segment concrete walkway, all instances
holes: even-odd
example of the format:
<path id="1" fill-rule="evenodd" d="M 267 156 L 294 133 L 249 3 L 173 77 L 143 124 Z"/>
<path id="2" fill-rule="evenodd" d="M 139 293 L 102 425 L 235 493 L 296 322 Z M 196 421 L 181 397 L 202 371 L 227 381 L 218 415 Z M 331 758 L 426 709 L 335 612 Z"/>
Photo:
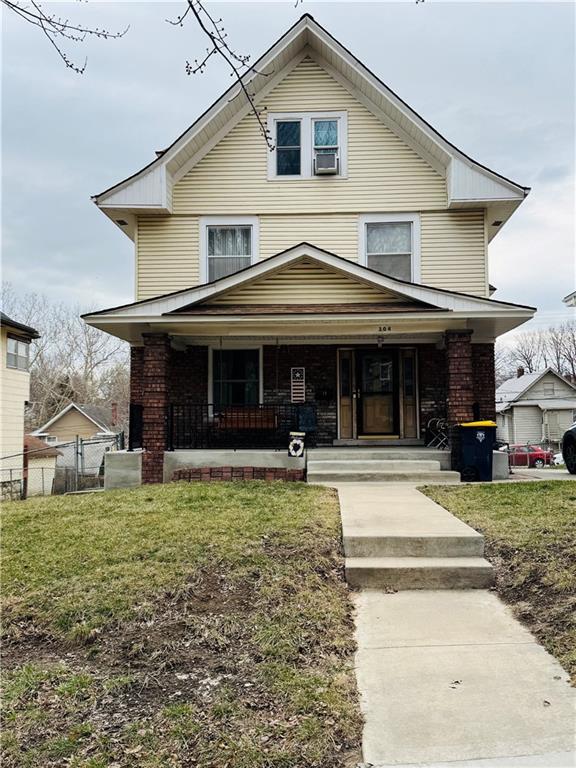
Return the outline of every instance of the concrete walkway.
<path id="1" fill-rule="evenodd" d="M 356 670 L 364 717 L 363 758 L 367 764 L 375 766 L 426 766 L 430 768 L 530 768 L 563 768 L 574 765 L 575 731 L 574 692 L 563 669 L 535 640 L 494 593 L 483 589 L 410 590 L 390 592 L 373 589 L 355 593 L 357 643 Z M 345 530 L 370 534 L 370 520 L 377 522 L 380 538 L 390 523 L 390 533 L 397 535 L 400 530 L 426 536 L 422 518 L 417 525 L 410 511 L 414 499 L 421 496 L 413 486 L 371 485 L 365 491 L 359 486 L 339 486 Z M 474 536 L 452 517 L 452 524 L 431 510 L 431 518 L 441 519 L 445 532 L 472 541 Z M 403 509 L 406 516 L 406 526 L 398 525 Z M 365 517 L 364 525 L 360 516 L 353 517 L 361 508 Z"/>

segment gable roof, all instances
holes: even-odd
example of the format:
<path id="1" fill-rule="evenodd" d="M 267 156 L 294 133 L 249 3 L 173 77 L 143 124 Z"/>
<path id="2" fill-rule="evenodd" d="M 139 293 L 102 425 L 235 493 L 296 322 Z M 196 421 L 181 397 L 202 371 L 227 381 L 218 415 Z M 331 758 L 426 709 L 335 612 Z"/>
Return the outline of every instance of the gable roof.
<path id="1" fill-rule="evenodd" d="M 576 399 L 576 386 L 550 367 L 547 367 L 544 371 L 525 374 L 521 376 L 508 379 L 499 386 L 496 391 L 496 403 L 498 411 L 502 411 L 507 409 L 526 393 L 539 381 L 547 374 L 552 374 L 564 383 L 574 389 Z M 542 399 L 536 398 L 530 404 L 538 405 Z M 529 403 L 521 401 L 525 404 Z"/>
<path id="2" fill-rule="evenodd" d="M 419 302 L 439 309 L 469 311 L 480 309 L 494 310 L 494 308 L 519 309 L 535 312 L 535 308 L 523 305 L 513 304 L 410 282 L 386 275 L 308 243 L 304 242 L 251 265 L 235 273 L 212 282 L 120 306 L 86 314 L 81 317 L 87 320 L 101 316 L 151 316 L 162 317 L 188 311 L 194 305 L 208 302 L 233 289 L 269 275 L 290 264 L 306 259 L 328 267 L 351 278 L 414 302 Z"/>
<path id="3" fill-rule="evenodd" d="M 112 409 L 108 406 L 103 405 L 85 404 L 79 405 L 71 401 L 67 406 L 54 416 L 46 423 L 31 433 L 34 437 L 45 432 L 56 422 L 72 409 L 76 410 L 98 427 L 100 432 L 108 432 L 112 433 L 114 431 L 111 426 L 107 426 L 112 422 Z"/>
<path id="4" fill-rule="evenodd" d="M 310 55 L 362 103 L 447 179 L 449 207 L 465 207 L 485 202 L 492 207 L 488 236 L 493 236 L 501 226 L 492 224 L 493 219 L 505 222 L 528 193 L 529 189 L 488 168 L 470 157 L 445 138 L 308 14 L 304 15 L 264 53 L 242 79 L 254 94 L 254 100 L 257 105 L 306 55 Z M 252 109 L 239 84 L 235 83 L 167 148 L 139 171 L 93 197 L 94 202 L 117 223 L 121 220 L 129 232 L 133 224 L 133 214 L 145 212 L 172 213 L 171 193 L 173 185 L 202 159 Z"/>
<path id="5" fill-rule="evenodd" d="M 0 312 L 0 324 L 9 330 L 13 330 L 27 336 L 31 339 L 36 339 L 40 337 L 39 332 L 35 329 L 13 320 L 3 312 Z"/>

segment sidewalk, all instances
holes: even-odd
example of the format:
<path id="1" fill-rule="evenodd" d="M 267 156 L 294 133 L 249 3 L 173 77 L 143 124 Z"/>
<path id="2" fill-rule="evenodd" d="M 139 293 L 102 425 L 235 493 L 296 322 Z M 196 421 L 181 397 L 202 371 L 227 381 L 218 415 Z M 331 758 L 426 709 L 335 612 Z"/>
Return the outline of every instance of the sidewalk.
<path id="1" fill-rule="evenodd" d="M 535 640 L 494 593 L 483 589 L 390 591 L 368 590 L 355 593 L 357 649 L 356 670 L 365 724 L 362 748 L 365 762 L 374 766 L 411 765 L 439 768 L 444 762 L 455 768 L 473 761 L 470 768 L 522 768 L 532 766 L 555 768 L 573 765 L 575 713 L 574 692 L 563 669 Z M 404 485 L 401 492 L 390 485 L 371 486 L 364 494 L 360 486 L 340 488 L 349 516 L 355 505 L 373 520 L 377 518 L 380 534 L 388 519 L 391 524 L 390 535 L 398 535 L 398 523 L 404 513 L 414 526 L 414 508 L 422 510 L 419 533 L 424 533 L 426 508 L 416 487 Z M 437 506 L 430 502 L 431 523 Z"/>

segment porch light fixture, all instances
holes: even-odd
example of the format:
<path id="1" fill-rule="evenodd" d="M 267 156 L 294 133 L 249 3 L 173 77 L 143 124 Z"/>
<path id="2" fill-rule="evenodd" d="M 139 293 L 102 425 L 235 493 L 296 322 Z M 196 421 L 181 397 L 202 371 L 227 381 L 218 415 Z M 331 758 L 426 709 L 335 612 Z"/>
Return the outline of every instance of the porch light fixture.
<path id="1" fill-rule="evenodd" d="M 384 344 L 384 337 L 380 336 L 378 336 L 377 339 L 377 344 L 378 348 L 382 348 Z"/>
<path id="2" fill-rule="evenodd" d="M 123 219 L 117 219 L 116 222 L 118 224 L 121 226 L 127 226 L 128 222 Z"/>

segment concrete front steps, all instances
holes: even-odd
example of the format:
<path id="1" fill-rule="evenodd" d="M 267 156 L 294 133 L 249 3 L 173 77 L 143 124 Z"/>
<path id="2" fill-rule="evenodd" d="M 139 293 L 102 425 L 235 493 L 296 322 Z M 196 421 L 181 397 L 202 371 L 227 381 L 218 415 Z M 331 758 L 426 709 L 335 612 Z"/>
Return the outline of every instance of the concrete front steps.
<path id="1" fill-rule="evenodd" d="M 338 487 L 341 508 L 346 574 L 349 584 L 355 588 L 376 589 L 459 589 L 488 588 L 493 584 L 494 574 L 492 565 L 484 558 L 484 537 L 410 486 L 383 483 L 368 485 L 345 484 Z"/>
<path id="2" fill-rule="evenodd" d="M 431 483 L 459 482 L 460 478 L 459 473 L 450 471 L 450 452 L 423 448 L 382 448 L 359 447 L 355 448 L 310 449 L 307 453 L 307 474 L 308 482 L 315 483 L 371 482 L 398 482 Z"/>

